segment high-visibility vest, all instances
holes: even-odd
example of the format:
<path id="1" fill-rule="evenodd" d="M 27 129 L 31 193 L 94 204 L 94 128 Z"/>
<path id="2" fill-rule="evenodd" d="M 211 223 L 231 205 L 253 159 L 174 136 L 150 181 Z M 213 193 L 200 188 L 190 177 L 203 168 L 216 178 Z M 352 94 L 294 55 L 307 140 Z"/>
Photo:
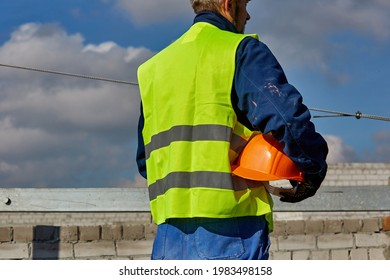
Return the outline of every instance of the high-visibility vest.
<path id="1" fill-rule="evenodd" d="M 142 65 L 138 71 L 138 77 L 145 121 L 143 131 L 146 155 L 147 178 L 152 216 L 158 225 L 170 218 L 191 218 L 195 217 L 224 218 L 267 215 L 270 228 L 272 228 L 272 199 L 261 182 L 248 181 L 232 175 L 230 165 L 255 133 L 239 123 L 231 102 L 231 94 L 235 70 L 235 60 L 237 48 L 242 40 L 249 35 L 243 35 L 221 30 L 209 23 L 195 23 L 183 36 Z"/>

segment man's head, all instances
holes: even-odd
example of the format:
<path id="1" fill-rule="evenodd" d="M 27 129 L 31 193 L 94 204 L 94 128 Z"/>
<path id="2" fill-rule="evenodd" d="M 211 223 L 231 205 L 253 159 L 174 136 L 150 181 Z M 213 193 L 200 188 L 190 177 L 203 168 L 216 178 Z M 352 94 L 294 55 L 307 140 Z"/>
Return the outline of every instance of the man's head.
<path id="1" fill-rule="evenodd" d="M 250 18 L 250 16 L 246 9 L 247 5 L 250 0 L 190 0 L 195 13 L 197 14 L 205 10 L 217 12 L 226 18 L 233 23 L 239 33 L 244 33 L 246 23 Z"/>

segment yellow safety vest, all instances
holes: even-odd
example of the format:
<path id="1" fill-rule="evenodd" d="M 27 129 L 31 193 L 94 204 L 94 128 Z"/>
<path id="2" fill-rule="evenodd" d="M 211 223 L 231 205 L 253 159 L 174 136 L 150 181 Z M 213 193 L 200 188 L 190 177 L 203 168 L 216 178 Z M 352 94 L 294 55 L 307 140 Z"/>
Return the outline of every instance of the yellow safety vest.
<path id="1" fill-rule="evenodd" d="M 231 175 L 231 165 L 254 133 L 238 122 L 231 101 L 231 94 L 234 76 L 236 51 L 241 41 L 248 36 L 221 30 L 209 23 L 196 23 L 179 39 L 143 64 L 138 71 L 138 77 L 145 121 L 143 135 L 145 145 L 147 174 L 151 211 L 156 224 L 164 223 L 168 218 L 191 218 L 195 217 L 224 218 L 267 215 L 270 228 L 272 229 L 272 199 L 261 182 L 254 183 Z"/>

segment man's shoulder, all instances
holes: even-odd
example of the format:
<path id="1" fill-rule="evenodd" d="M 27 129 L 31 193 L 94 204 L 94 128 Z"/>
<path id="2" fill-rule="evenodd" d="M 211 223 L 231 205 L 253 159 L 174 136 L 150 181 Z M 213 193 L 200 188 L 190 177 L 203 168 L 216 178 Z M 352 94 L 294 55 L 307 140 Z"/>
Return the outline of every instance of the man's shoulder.
<path id="1" fill-rule="evenodd" d="M 252 47 L 261 48 L 266 48 L 268 49 L 267 45 L 259 39 L 259 37 L 255 34 L 245 34 L 247 35 L 243 40 L 241 44 L 241 46 L 245 48 L 245 47 L 254 48 Z"/>
<path id="2" fill-rule="evenodd" d="M 268 46 L 257 37 L 256 37 L 249 35 L 247 37 L 243 39 L 239 46 L 237 50 L 237 53 L 243 55 L 247 53 L 251 53 L 256 52 L 256 53 L 261 52 L 272 53 Z"/>

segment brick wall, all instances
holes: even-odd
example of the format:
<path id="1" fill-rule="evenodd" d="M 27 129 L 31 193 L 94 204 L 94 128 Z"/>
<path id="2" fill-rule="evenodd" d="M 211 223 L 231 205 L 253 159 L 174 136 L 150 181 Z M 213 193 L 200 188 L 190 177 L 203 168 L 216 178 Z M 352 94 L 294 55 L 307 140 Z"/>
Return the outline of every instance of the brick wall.
<path id="1" fill-rule="evenodd" d="M 329 164 L 327 175 L 321 187 L 365 187 L 386 186 L 390 186 L 390 163 L 339 163 L 335 164 Z M 273 182 L 273 185 L 285 185 L 287 181 L 279 181 Z"/>
<path id="2" fill-rule="evenodd" d="M 24 226 L 0 227 L 0 259 L 77 259 L 149 259 L 150 254 L 156 227 L 151 224 L 111 224 L 100 226 Z"/>
<path id="3" fill-rule="evenodd" d="M 149 259 L 154 236 L 156 231 L 156 226 L 152 223 L 139 223 L 124 223 L 82 226 L 72 225 L 55 226 L 51 225 L 43 226 L 30 225 L 0 226 L 0 259 L 127 259 L 132 260 Z M 315 220 L 275 220 L 275 229 L 271 236 L 272 245 L 270 251 L 270 260 L 381 260 L 390 259 L 390 216 L 381 217 L 332 219 L 328 220 L 319 219 Z"/>
<path id="4" fill-rule="evenodd" d="M 275 223 L 275 229 L 271 236 L 271 253 L 270 259 L 281 260 L 381 260 L 390 259 L 390 216 L 383 217 L 365 218 L 361 219 L 357 217 L 350 219 L 320 220 L 299 220 L 279 221 Z"/>
<path id="5" fill-rule="evenodd" d="M 331 186 L 335 187 L 342 186 L 342 187 L 347 186 L 355 187 L 364 186 L 390 186 L 390 163 L 341 163 L 337 164 L 330 164 L 325 181 L 323 182 L 323 186 Z"/>

